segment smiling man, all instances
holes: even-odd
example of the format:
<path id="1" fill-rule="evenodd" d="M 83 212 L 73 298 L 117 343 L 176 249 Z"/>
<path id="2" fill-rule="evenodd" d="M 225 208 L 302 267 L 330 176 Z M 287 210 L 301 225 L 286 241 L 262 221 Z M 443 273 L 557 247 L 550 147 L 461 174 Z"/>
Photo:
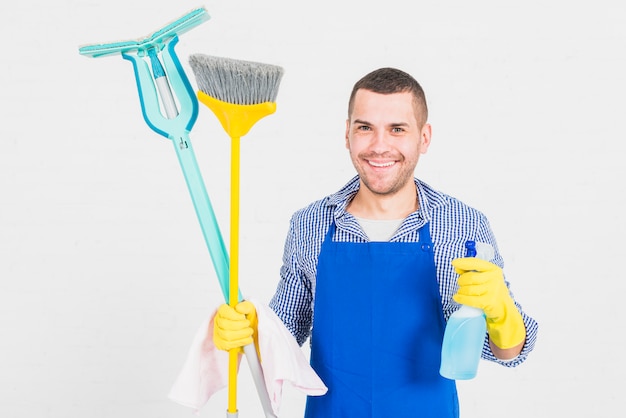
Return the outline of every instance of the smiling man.
<path id="1" fill-rule="evenodd" d="M 460 416 L 455 382 L 439 375 L 445 320 L 463 303 L 482 309 L 486 314 L 487 330 L 482 358 L 510 367 L 521 364 L 535 346 L 537 324 L 514 299 L 502 272 L 503 262 L 487 219 L 481 212 L 415 178 L 414 172 L 420 156 L 426 153 L 432 139 L 424 91 L 412 76 L 395 68 L 381 68 L 366 75 L 355 84 L 349 102 L 345 138 L 347 148 L 357 173 L 341 190 L 309 205 L 293 214 L 286 242 L 278 286 L 270 305 L 301 346 L 310 337 L 312 366 L 328 387 L 326 395 L 308 398 L 305 416 L 311 418 L 353 417 L 407 417 L 454 418 Z M 250 343 L 256 330 L 246 318 L 251 306 L 244 301 L 242 307 L 224 307 L 215 321 L 215 346 L 225 349 Z M 495 249 L 495 259 L 488 261 L 465 257 L 465 243 L 468 239 L 489 244 Z"/>
<path id="2" fill-rule="evenodd" d="M 371 219 L 403 219 L 418 208 L 418 204 L 416 189 L 413 183 L 413 176 L 420 154 L 426 153 L 431 139 L 431 126 L 425 122 L 423 115 L 427 108 L 410 91 L 391 94 L 382 94 L 359 87 L 351 99 L 350 114 L 346 124 L 346 147 L 349 151 L 354 166 L 359 176 L 360 187 L 356 195 L 349 204 L 348 211 L 356 216 Z"/>

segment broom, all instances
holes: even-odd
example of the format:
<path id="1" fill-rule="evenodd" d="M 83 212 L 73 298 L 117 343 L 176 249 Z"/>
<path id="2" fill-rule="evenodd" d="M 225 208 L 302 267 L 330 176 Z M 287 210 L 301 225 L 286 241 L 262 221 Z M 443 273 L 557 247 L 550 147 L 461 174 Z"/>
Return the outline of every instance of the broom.
<path id="1" fill-rule="evenodd" d="M 248 133 L 252 126 L 262 118 L 275 112 L 276 106 L 275 102 L 283 72 L 281 67 L 273 65 L 193 53 L 188 60 L 195 75 L 199 90 L 197 94 L 199 101 L 206 105 L 216 116 L 231 140 L 230 235 L 229 305 L 234 307 L 238 302 L 239 289 L 238 278 L 239 246 L 239 205 L 240 183 L 240 138 Z M 227 417 L 237 417 L 236 401 L 238 350 L 233 348 L 229 353 L 228 384 L 228 406 Z M 252 347 L 243 347 L 252 367 L 255 362 L 250 362 L 250 356 L 256 356 L 255 344 L 251 344 Z M 262 403 L 268 393 L 260 394 Z M 253 372 L 253 376 L 258 377 L 259 373 Z"/>

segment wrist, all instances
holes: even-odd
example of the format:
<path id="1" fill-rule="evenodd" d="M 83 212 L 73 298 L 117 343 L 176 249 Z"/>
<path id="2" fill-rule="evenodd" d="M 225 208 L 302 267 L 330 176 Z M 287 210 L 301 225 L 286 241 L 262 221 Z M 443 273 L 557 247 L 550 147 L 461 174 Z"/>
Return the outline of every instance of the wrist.
<path id="1" fill-rule="evenodd" d="M 494 356 L 499 360 L 505 362 L 511 362 L 516 360 L 519 356 L 524 346 L 525 341 L 514 347 L 506 349 L 500 349 L 490 338 L 489 342 L 490 348 Z"/>
<path id="2" fill-rule="evenodd" d="M 523 343 L 526 338 L 526 334 L 525 325 L 522 317 L 518 310 L 516 309 L 510 311 L 503 317 L 496 320 L 489 318 L 486 319 L 487 331 L 492 342 L 499 348 L 504 350 L 516 347 Z"/>

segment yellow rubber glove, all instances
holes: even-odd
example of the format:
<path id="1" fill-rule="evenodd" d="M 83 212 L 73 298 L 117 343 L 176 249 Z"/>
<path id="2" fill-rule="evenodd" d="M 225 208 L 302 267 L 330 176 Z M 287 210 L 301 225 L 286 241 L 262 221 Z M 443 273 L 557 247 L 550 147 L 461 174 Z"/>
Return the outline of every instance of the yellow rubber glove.
<path id="1" fill-rule="evenodd" d="M 483 310 L 486 316 L 487 330 L 491 339 L 495 345 L 502 349 L 507 349 L 517 346 L 525 340 L 526 336 L 525 326 L 521 315 L 514 303 L 505 282 L 501 268 L 490 262 L 474 257 L 466 257 L 453 260 L 452 264 L 459 275 L 458 282 L 459 288 L 453 299 L 460 304 L 472 306 Z"/>
<path id="2" fill-rule="evenodd" d="M 214 329 L 213 338 L 215 346 L 221 350 L 228 351 L 235 348 L 239 348 L 242 353 L 242 347 L 254 342 L 258 352 L 257 325 L 258 323 L 255 307 L 250 301 L 244 301 L 237 304 L 235 308 L 227 304 L 221 305 L 214 319 Z"/>

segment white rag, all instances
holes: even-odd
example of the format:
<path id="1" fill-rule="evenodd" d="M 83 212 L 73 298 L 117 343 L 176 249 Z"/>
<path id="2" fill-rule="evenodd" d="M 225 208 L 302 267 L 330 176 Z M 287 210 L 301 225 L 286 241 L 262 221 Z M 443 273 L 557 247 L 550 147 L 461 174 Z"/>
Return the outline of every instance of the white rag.
<path id="1" fill-rule="evenodd" d="M 252 298 L 251 302 L 255 305 L 258 319 L 259 348 L 264 378 L 273 412 L 278 416 L 282 397 L 282 385 L 286 382 L 307 395 L 319 396 L 327 393 L 327 388 L 312 368 L 295 339 L 274 312 L 263 304 L 255 302 Z M 228 352 L 217 349 L 213 342 L 213 320 L 217 312 L 217 308 L 208 320 L 203 322 L 195 336 L 185 362 L 168 396 L 173 401 L 192 408 L 197 412 L 203 407 L 213 394 L 227 386 L 228 380 Z"/>

